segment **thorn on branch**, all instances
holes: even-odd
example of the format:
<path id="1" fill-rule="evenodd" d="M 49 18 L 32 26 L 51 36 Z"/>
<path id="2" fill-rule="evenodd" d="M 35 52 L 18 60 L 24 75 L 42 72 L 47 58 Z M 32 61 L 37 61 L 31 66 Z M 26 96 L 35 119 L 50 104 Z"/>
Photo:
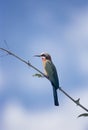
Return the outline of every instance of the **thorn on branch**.
<path id="1" fill-rule="evenodd" d="M 28 65 L 30 66 L 31 65 L 28 59 Z"/>
<path id="2" fill-rule="evenodd" d="M 79 97 L 76 101 L 75 99 L 75 102 L 78 106 L 80 103 L 80 99 Z"/>
<path id="3" fill-rule="evenodd" d="M 7 53 L 10 55 L 12 55 L 12 53 L 10 52 Z"/>

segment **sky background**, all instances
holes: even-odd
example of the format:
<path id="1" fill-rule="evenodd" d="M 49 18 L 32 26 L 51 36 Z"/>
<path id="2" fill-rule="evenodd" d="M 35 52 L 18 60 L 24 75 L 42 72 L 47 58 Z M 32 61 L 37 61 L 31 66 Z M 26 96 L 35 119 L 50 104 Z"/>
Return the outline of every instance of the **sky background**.
<path id="1" fill-rule="evenodd" d="M 9 49 L 14 53 L 27 61 L 30 60 L 31 64 L 43 71 L 42 63 L 40 58 L 33 57 L 33 55 L 38 54 L 42 52 L 47 52 L 52 55 L 52 59 L 57 69 L 59 78 L 60 86 L 69 94 L 75 99 L 81 98 L 81 104 L 88 108 L 88 1 L 86 0 L 0 0 L 0 47 L 4 48 Z M 37 72 L 15 58 L 11 56 L 5 56 L 0 58 L 0 130 L 59 130 L 57 129 L 66 130 L 88 130 L 88 118 L 77 118 L 77 116 L 85 111 L 78 107 L 71 101 L 62 93 L 58 89 L 58 97 L 60 104 L 59 108 L 54 106 L 53 101 L 52 87 L 47 79 L 35 77 L 31 76 Z M 0 55 L 3 55 L 4 53 L 0 51 Z M 6 45 L 4 40 L 6 40 L 8 46 Z"/>

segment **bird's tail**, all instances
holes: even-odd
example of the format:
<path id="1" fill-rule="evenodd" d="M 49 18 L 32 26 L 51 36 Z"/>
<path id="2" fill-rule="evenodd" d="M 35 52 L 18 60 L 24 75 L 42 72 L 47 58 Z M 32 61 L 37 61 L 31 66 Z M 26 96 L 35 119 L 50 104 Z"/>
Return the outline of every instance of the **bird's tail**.
<path id="1" fill-rule="evenodd" d="M 58 98 L 57 91 L 57 90 L 54 86 L 53 88 L 53 92 L 54 100 L 54 104 L 57 106 L 59 106 Z"/>

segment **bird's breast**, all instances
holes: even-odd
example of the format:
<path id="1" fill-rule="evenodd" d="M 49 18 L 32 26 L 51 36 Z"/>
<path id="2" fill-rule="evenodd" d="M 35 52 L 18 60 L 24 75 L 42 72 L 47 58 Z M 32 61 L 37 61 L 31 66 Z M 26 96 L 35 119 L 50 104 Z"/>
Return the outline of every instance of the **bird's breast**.
<path id="1" fill-rule="evenodd" d="M 46 62 L 48 62 L 44 59 L 42 59 L 44 71 L 45 76 L 46 75 L 48 75 L 46 69 L 45 70 L 46 66 Z"/>

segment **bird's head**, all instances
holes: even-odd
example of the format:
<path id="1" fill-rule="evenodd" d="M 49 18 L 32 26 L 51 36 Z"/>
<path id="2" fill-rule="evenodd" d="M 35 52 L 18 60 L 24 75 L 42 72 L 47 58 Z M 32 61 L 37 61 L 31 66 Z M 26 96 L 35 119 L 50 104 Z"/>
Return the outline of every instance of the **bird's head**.
<path id="1" fill-rule="evenodd" d="M 51 56 L 47 53 L 42 53 L 39 55 L 34 55 L 37 57 L 41 57 L 43 61 L 44 60 L 50 60 L 51 62 Z"/>

